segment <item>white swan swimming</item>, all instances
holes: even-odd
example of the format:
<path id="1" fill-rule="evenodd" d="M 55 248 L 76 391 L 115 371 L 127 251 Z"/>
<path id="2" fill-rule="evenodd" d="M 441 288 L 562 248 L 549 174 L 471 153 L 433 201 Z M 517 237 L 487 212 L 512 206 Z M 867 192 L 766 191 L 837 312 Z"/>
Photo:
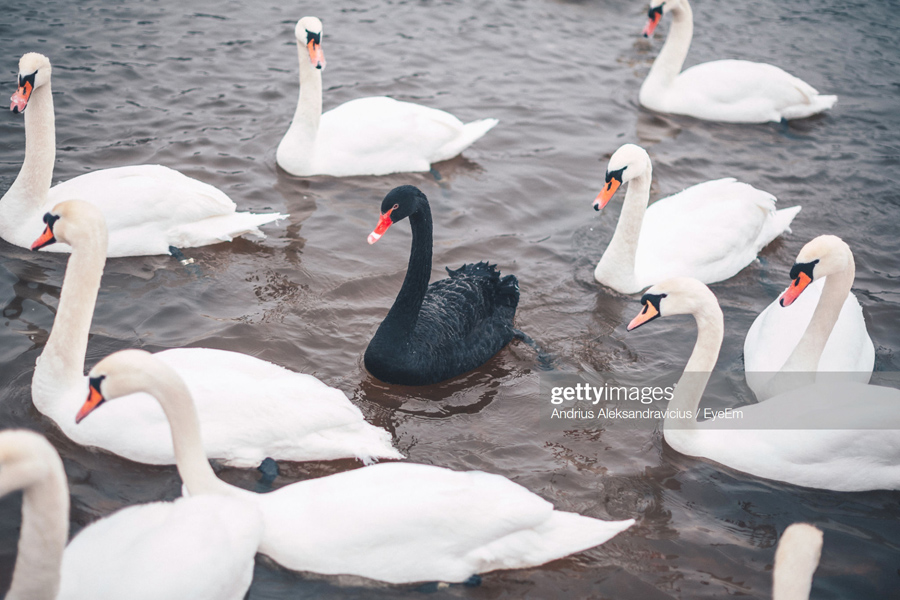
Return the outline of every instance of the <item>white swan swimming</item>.
<path id="1" fill-rule="evenodd" d="M 809 600 L 813 577 L 820 560 L 823 543 L 823 533 L 813 525 L 802 523 L 794 523 L 787 527 L 779 540 L 775 555 L 773 574 L 773 600 Z"/>
<path id="2" fill-rule="evenodd" d="M 300 461 L 357 457 L 365 461 L 377 458 L 403 458 L 393 447 L 389 433 L 366 422 L 360 410 L 349 401 L 342 391 L 329 387 L 317 379 L 241 353 L 203 348 L 185 348 L 162 351 L 156 355 L 182 375 L 196 398 L 204 427 L 207 455 L 237 467 L 258 466 L 267 456 L 277 460 Z M 44 349 L 37 362 L 32 383 L 32 398 L 38 410 L 53 420 L 70 439 L 82 445 L 98 447 L 139 462 L 154 464 L 173 464 L 175 459 L 168 423 L 156 402 L 148 395 L 114 406 L 86 426 L 76 427 L 71 415 L 82 405 L 88 384 L 83 372 L 89 331 L 105 262 L 106 232 L 101 213 L 91 204 L 71 200 L 57 206 L 45 216 L 46 230 L 35 246 L 61 241 L 72 247 L 53 327 Z"/>
<path id="3" fill-rule="evenodd" d="M 384 463 L 289 485 L 265 494 L 255 494 L 218 480 L 203 452 L 200 424 L 188 388 L 168 365 L 142 350 L 124 350 L 105 358 L 90 371 L 90 396 L 78 416 L 83 419 L 87 414 L 119 397 L 144 391 L 156 397 L 169 419 L 180 474 L 190 494 L 213 493 L 255 498 L 264 516 L 266 532 L 259 551 L 289 569 L 327 574 L 349 574 L 395 583 L 426 581 L 460 582 L 479 572 L 535 566 L 603 543 L 633 525 L 634 519 L 609 522 L 557 510 L 548 502 L 502 476 L 475 471 L 459 472 L 434 466 L 408 463 Z"/>
<path id="4" fill-rule="evenodd" d="M 657 112 L 687 115 L 701 119 L 726 122 L 757 123 L 805 118 L 829 109 L 837 102 L 837 96 L 820 94 L 809 84 L 773 65 L 740 60 L 718 60 L 700 64 L 681 71 L 690 46 L 693 32 L 692 12 L 688 0 L 651 0 L 648 22 L 643 35 L 650 37 L 665 13 L 671 13 L 673 22 L 665 43 L 640 89 L 639 100 L 642 105 Z"/>
<path id="5" fill-rule="evenodd" d="M 758 252 L 778 236 L 787 231 L 792 220 L 800 210 L 799 206 L 775 211 L 775 196 L 729 177 L 695 185 L 679 193 L 657 201 L 648 208 L 652 171 L 650 157 L 644 149 L 634 144 L 624 144 L 611 156 L 606 173 L 606 184 L 593 203 L 596 210 L 603 208 L 621 185 L 629 183 L 615 232 L 594 273 L 595 280 L 622 293 L 636 293 L 650 285 L 674 276 L 689 276 L 711 283 L 728 279 L 756 259 Z"/>
<path id="6" fill-rule="evenodd" d="M 35 53 L 26 53 L 19 61 L 19 88 L 12 98 L 11 110 L 24 113 L 26 136 L 25 158 L 18 176 L 0 201 L 0 238 L 26 249 L 42 231 L 41 217 L 58 203 L 72 199 L 84 199 L 98 206 L 103 213 L 110 233 L 108 253 L 110 257 L 168 254 L 171 246 L 178 248 L 196 247 L 227 241 L 246 233 L 265 238 L 258 226 L 288 216 L 280 214 L 259 214 L 236 212 L 236 204 L 217 188 L 160 165 L 126 166 L 90 172 L 51 187 L 56 150 L 54 110 L 51 89 L 51 65 L 48 57 Z M 69 252 L 68 246 L 60 243 L 49 251 Z"/>
<path id="7" fill-rule="evenodd" d="M 125 508 L 86 527 L 66 546 L 69 528 L 69 493 L 63 464 L 57 452 L 43 436 L 27 430 L 7 430 L 0 433 L 0 496 L 22 489 L 22 522 L 12 582 L 5 598 L 11 600 L 169 600 L 177 598 L 196 600 L 242 600 L 252 581 L 255 555 L 263 533 L 263 518 L 255 504 L 242 499 L 208 495 L 140 505 Z"/>
<path id="8" fill-rule="evenodd" d="M 365 175 L 382 175 L 391 173 L 429 171 L 433 163 L 453 158 L 477 140 L 498 123 L 497 119 L 483 119 L 465 124 L 448 112 L 385 97 L 368 97 L 350 101 L 322 114 L 322 73 L 325 63 L 322 47 L 322 23 L 315 17 L 304 17 L 298 21 L 295 30 L 299 57 L 300 93 L 294 117 L 276 152 L 276 163 L 288 173 L 299 176 L 323 175 L 342 176 Z"/>
<path id="9" fill-rule="evenodd" d="M 900 390 L 851 382 L 818 383 L 780 394 L 760 403 L 739 407 L 740 417 L 697 422 L 700 400 L 717 361 L 724 333 L 723 315 L 715 296 L 703 283 L 691 278 L 673 278 L 651 287 L 642 297 L 643 310 L 628 325 L 629 331 L 661 316 L 692 314 L 697 322 L 697 341 L 668 406 L 669 413 L 664 423 L 664 438 L 671 447 L 682 454 L 706 458 L 731 468 L 760 477 L 808 487 L 841 491 L 858 491 L 880 489 L 900 489 Z"/>
<path id="10" fill-rule="evenodd" d="M 816 381 L 816 372 L 832 373 L 822 379 L 868 382 L 874 366 L 875 352 L 859 302 L 851 290 L 855 275 L 855 263 L 849 245 L 834 235 L 822 235 L 807 243 L 799 253 L 790 273 L 792 284 L 784 293 L 757 316 L 747 333 L 744 344 L 744 361 L 747 383 L 759 399 L 763 400 L 784 391 Z"/>

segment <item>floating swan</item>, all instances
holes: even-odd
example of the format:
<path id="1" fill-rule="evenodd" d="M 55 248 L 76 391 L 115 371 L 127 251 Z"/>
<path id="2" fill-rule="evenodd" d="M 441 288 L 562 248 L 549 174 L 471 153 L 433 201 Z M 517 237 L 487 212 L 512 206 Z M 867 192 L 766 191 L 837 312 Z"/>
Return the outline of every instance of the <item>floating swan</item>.
<path id="1" fill-rule="evenodd" d="M 304 17 L 298 21 L 295 30 L 299 56 L 300 92 L 296 110 L 291 125 L 277 148 L 276 162 L 285 171 L 296 176 L 329 175 L 335 176 L 382 175 L 391 173 L 429 171 L 432 163 L 447 160 L 459 154 L 498 123 L 498 119 L 483 119 L 465 124 L 447 112 L 385 97 L 371 97 L 352 100 L 322 114 L 322 70 L 325 66 L 322 44 L 322 24 L 316 17 Z"/>
<path id="2" fill-rule="evenodd" d="M 693 29 L 692 11 L 688 0 L 651 0 L 648 22 L 644 30 L 644 36 L 650 37 L 665 13 L 672 13 L 673 21 L 668 37 L 640 89 L 639 100 L 642 105 L 657 112 L 679 114 L 707 120 L 746 123 L 759 123 L 804 118 L 830 109 L 837 102 L 837 96 L 820 94 L 809 84 L 773 65 L 740 60 L 720 60 L 699 64 L 681 72 L 692 39 Z"/>
<path id="3" fill-rule="evenodd" d="M 51 86 L 51 66 L 47 57 L 36 53 L 26 53 L 19 62 L 19 88 L 12 98 L 11 110 L 25 113 L 26 144 L 25 159 L 18 176 L 0 202 L 0 238 L 26 249 L 41 232 L 40 220 L 43 214 L 62 201 L 73 199 L 87 199 L 102 210 L 110 232 L 108 253 L 110 257 L 167 254 L 172 246 L 177 248 L 196 247 L 227 241 L 246 233 L 265 238 L 257 226 L 288 216 L 279 214 L 257 214 L 237 212 L 235 203 L 220 190 L 168 168 L 157 165 L 128 166 L 94 171 L 50 187 L 55 159 L 55 122 Z M 49 251 L 69 252 L 68 246 L 60 243 Z"/>
<path id="4" fill-rule="evenodd" d="M 779 541 L 777 546 L 773 571 L 773 600 L 808 600 L 812 584 L 813 575 L 819 563 L 823 542 L 823 532 L 814 526 L 804 523 L 794 523 L 786 528 Z"/>
<path id="5" fill-rule="evenodd" d="M 855 274 L 855 263 L 849 246 L 836 236 L 822 235 L 807 243 L 800 252 L 790 274 L 794 281 L 783 296 L 773 302 L 756 318 L 748 331 L 744 344 L 744 360 L 747 382 L 758 398 L 763 400 L 783 391 L 814 382 L 816 372 L 830 372 L 829 380 L 840 379 L 868 384 L 874 365 L 874 345 L 868 333 L 861 306 L 851 290 Z M 792 374 L 775 376 L 779 372 Z"/>
<path id="6" fill-rule="evenodd" d="M 265 535 L 259 551 L 289 569 L 327 574 L 349 574 L 395 583 L 426 581 L 461 582 L 476 573 L 536 566 L 603 543 L 635 523 L 633 519 L 609 522 L 554 510 L 553 505 L 504 477 L 476 471 L 457 472 L 435 466 L 404 463 L 384 463 L 316 479 L 294 483 L 267 494 L 255 494 L 229 485 L 217 478 L 204 455 L 199 421 L 188 388 L 169 366 L 142 350 L 125 350 L 106 357 L 90 373 L 90 395 L 77 417 L 82 419 L 106 401 L 143 392 L 155 396 L 168 417 L 176 450 L 178 469 L 190 495 L 212 493 L 254 498 L 265 518 Z"/>
<path id="7" fill-rule="evenodd" d="M 628 326 L 629 331 L 660 316 L 691 314 L 696 319 L 698 334 L 694 349 L 669 403 L 664 428 L 665 441 L 679 453 L 709 459 L 734 469 L 760 477 L 808 487 L 841 491 L 858 491 L 880 489 L 900 489 L 900 390 L 851 382 L 819 383 L 780 394 L 757 404 L 740 407 L 741 417 L 698 422 L 699 403 L 718 358 L 724 331 L 723 317 L 716 298 L 707 287 L 695 279 L 673 278 L 651 287 L 642 297 L 643 310 Z"/>
<path id="8" fill-rule="evenodd" d="M 22 489 L 22 523 L 11 586 L 6 595 L 6 600 L 169 600 L 177 598 L 196 600 L 242 600 L 252 581 L 255 555 L 263 533 L 262 517 L 255 504 L 242 499 L 208 495 L 128 507 L 84 528 L 66 548 L 69 525 L 69 495 L 65 472 L 59 455 L 43 436 L 26 430 L 0 431 L 0 496 Z"/>
<path id="9" fill-rule="evenodd" d="M 513 322 L 519 298 L 518 280 L 512 274 L 502 278 L 494 266 L 487 263 L 466 264 L 454 271 L 447 269 L 449 277 L 429 284 L 432 266 L 433 226 L 430 207 L 425 195 L 413 185 L 396 187 L 383 198 L 378 225 L 368 238 L 370 244 L 375 243 L 392 224 L 409 217 L 412 233 L 412 244 L 406 277 L 394 303 L 366 350 L 364 358 L 366 369 L 376 378 L 389 383 L 409 385 L 425 385 L 439 382 L 479 367 L 497 353 L 515 337 Z"/>
<path id="10" fill-rule="evenodd" d="M 205 348 L 185 348 L 162 351 L 156 355 L 181 374 L 197 400 L 205 431 L 208 456 L 238 467 L 258 466 L 266 457 L 291 461 L 320 460 L 355 457 L 368 461 L 374 458 L 403 458 L 392 446 L 389 433 L 366 422 L 360 410 L 348 401 L 343 392 L 327 386 L 314 377 L 292 371 L 245 354 Z M 82 403 L 88 386 L 83 371 L 89 331 L 105 261 L 106 231 L 101 213 L 92 204 L 73 200 L 56 206 L 45 218 L 47 228 L 34 247 L 55 243 L 56 239 L 72 247 L 53 328 L 35 369 L 31 395 L 38 410 L 53 420 L 67 436 L 79 444 L 99 447 L 138 462 L 171 465 L 175 459 L 168 424 L 157 403 L 147 395 L 116 406 L 86 426 L 76 428 L 71 416 Z"/>
<path id="11" fill-rule="evenodd" d="M 705 182 L 658 201 L 648 208 L 652 171 L 649 155 L 644 149 L 633 144 L 624 144 L 611 156 L 606 175 L 606 185 L 594 201 L 595 210 L 603 208 L 623 183 L 629 183 L 616 230 L 594 273 L 595 280 L 622 293 L 637 293 L 648 286 L 673 276 L 690 276 L 710 284 L 730 278 L 756 259 L 758 252 L 778 236 L 787 231 L 793 219 L 800 210 L 799 206 L 775 211 L 775 196 L 730 178 Z"/>

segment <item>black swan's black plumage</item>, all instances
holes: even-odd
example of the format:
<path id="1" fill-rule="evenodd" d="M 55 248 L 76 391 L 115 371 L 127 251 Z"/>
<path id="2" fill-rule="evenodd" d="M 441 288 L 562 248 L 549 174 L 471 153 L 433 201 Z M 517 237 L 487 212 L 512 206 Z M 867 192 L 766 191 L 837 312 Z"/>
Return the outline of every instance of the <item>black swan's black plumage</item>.
<path id="1" fill-rule="evenodd" d="M 411 385 L 425 385 L 439 382 L 471 370 L 483 364 L 514 338 L 513 321 L 519 298 L 518 281 L 512 274 L 502 278 L 496 267 L 485 262 L 464 265 L 455 271 L 448 268 L 449 277 L 429 284 L 432 262 L 432 217 L 426 196 L 414 186 L 401 186 L 389 192 L 382 204 L 382 214 L 389 214 L 392 224 L 409 216 L 413 236 L 408 271 L 396 300 L 367 348 L 364 358 L 366 369 L 378 379 L 389 383 Z"/>

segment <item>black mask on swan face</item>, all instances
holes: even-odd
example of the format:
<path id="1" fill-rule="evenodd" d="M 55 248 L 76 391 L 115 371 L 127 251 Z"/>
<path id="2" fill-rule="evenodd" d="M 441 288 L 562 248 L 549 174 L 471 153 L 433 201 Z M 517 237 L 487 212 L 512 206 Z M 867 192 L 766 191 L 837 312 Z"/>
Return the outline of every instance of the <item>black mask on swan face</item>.
<path id="1" fill-rule="evenodd" d="M 408 217 L 419 209 L 420 203 L 427 200 L 426 196 L 417 188 L 411 185 L 403 185 L 395 188 L 388 193 L 382 202 L 381 209 L 381 215 L 390 212 L 390 218 L 392 223 L 396 223 L 401 220 Z"/>

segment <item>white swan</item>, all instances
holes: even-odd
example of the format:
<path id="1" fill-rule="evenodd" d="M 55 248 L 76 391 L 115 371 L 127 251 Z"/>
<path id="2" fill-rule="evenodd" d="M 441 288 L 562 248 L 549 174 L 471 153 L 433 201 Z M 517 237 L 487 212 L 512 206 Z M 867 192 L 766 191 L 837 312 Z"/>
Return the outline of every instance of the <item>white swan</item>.
<path id="1" fill-rule="evenodd" d="M 37 433 L 23 430 L 0 431 L 0 496 L 23 489 L 21 532 L 11 586 L 6 595 L 6 600 L 170 600 L 176 598 L 189 598 L 193 600 L 242 600 L 251 583 L 255 556 L 263 531 L 262 516 L 254 503 L 241 499 L 210 495 L 128 507 L 86 527 L 66 547 L 69 525 L 69 493 L 64 469 L 58 454 L 46 439 Z"/>
<path id="2" fill-rule="evenodd" d="M 875 352 L 859 302 L 851 290 L 855 274 L 855 262 L 849 246 L 836 236 L 822 235 L 807 243 L 799 253 L 790 273 L 792 284 L 783 294 L 758 315 L 749 329 L 744 342 L 744 361 L 747 383 L 759 399 L 763 400 L 784 391 L 814 382 L 816 372 L 829 372 L 828 380 L 844 380 L 868 383 L 874 366 Z"/>
<path id="3" fill-rule="evenodd" d="M 257 226 L 288 216 L 280 214 L 257 214 L 237 212 L 235 203 L 220 190 L 168 168 L 157 165 L 128 166 L 94 171 L 51 187 L 55 156 L 55 121 L 51 87 L 51 66 L 48 58 L 38 53 L 26 53 L 19 61 L 19 88 L 12 98 L 11 110 L 24 111 L 26 136 L 25 160 L 16 179 L 0 201 L 0 238 L 26 249 L 41 232 L 40 218 L 62 200 L 85 199 L 99 207 L 103 213 L 110 231 L 108 255 L 112 257 L 167 254 L 172 246 L 177 248 L 196 247 L 227 241 L 246 233 L 265 238 Z M 49 250 L 67 253 L 68 246 L 61 244 Z"/>
<path id="4" fill-rule="evenodd" d="M 709 459 L 734 469 L 760 477 L 808 487 L 841 491 L 856 491 L 880 489 L 900 489 L 900 390 L 850 382 L 818 383 L 781 394 L 759 403 L 740 407 L 741 417 L 697 422 L 700 400 L 717 361 L 724 330 L 723 316 L 715 297 L 707 287 L 695 279 L 673 278 L 651 287 L 642 297 L 643 310 L 627 327 L 631 330 L 660 316 L 691 314 L 696 319 L 698 334 L 694 349 L 669 403 L 664 428 L 665 441 L 679 453 Z"/>
<path id="5" fill-rule="evenodd" d="M 277 164 L 288 173 L 299 176 L 323 175 L 342 176 L 365 175 L 382 175 L 391 173 L 428 171 L 433 163 L 449 159 L 459 154 L 498 123 L 497 119 L 483 119 L 465 124 L 447 112 L 385 97 L 370 97 L 353 100 L 322 114 L 322 70 L 325 64 L 322 48 L 322 24 L 316 17 L 304 17 L 298 21 L 295 30 L 299 57 L 300 91 L 296 110 L 289 129 L 279 144 L 276 155 Z"/>
<path id="6" fill-rule="evenodd" d="M 673 18 L 672 27 L 666 40 L 639 92 L 639 100 L 642 105 L 657 112 L 687 115 L 701 119 L 726 122 L 759 123 L 804 118 L 830 109 L 837 102 L 837 96 L 820 94 L 809 84 L 773 65 L 740 60 L 720 60 L 699 64 L 680 72 L 690 47 L 693 31 L 692 11 L 688 0 L 651 0 L 648 22 L 643 35 L 650 37 L 664 13 L 671 13 Z"/>
<path id="7" fill-rule="evenodd" d="M 242 353 L 202 348 L 185 348 L 162 351 L 157 356 L 181 373 L 197 400 L 206 435 L 208 456 L 234 466 L 256 466 L 267 457 L 278 460 L 301 461 L 357 457 L 365 461 L 375 458 L 402 458 L 385 430 L 370 425 L 341 391 L 327 386 L 311 375 L 300 374 Z M 43 352 L 37 362 L 32 383 L 32 398 L 38 410 L 53 420 L 67 436 L 79 444 L 99 447 L 138 462 L 171 465 L 175 459 L 166 418 L 154 399 L 144 396 L 118 405 L 86 426 L 76 427 L 72 417 L 88 388 L 83 372 L 89 330 L 105 261 L 106 231 L 101 213 L 92 205 L 77 200 L 59 204 L 45 218 L 47 228 L 35 246 L 60 241 L 72 246 L 53 328 Z"/>
<path id="8" fill-rule="evenodd" d="M 730 178 L 705 182 L 658 201 L 648 208 L 652 171 L 650 157 L 644 149 L 633 144 L 624 144 L 611 156 L 606 174 L 606 184 L 593 203 L 598 211 L 606 205 L 621 184 L 629 183 L 616 230 L 594 273 L 595 280 L 622 293 L 636 293 L 648 286 L 673 276 L 689 276 L 711 283 L 728 279 L 756 259 L 758 252 L 778 236 L 787 231 L 792 220 L 800 210 L 799 206 L 775 211 L 775 196 Z"/>
<path id="9" fill-rule="evenodd" d="M 256 499 L 263 514 L 267 530 L 259 551 L 289 569 L 327 574 L 349 574 L 395 583 L 426 581 L 462 582 L 475 573 L 534 566 L 601 544 L 633 525 L 634 519 L 608 522 L 556 510 L 548 502 L 502 476 L 475 471 L 457 472 L 434 466 L 405 463 L 384 463 L 317 479 L 299 482 L 262 495 L 235 488 L 217 478 L 204 455 L 199 423 L 188 388 L 169 366 L 142 350 L 125 350 L 106 357 L 90 371 L 91 395 L 79 415 L 84 416 L 106 401 L 143 391 L 156 397 L 170 421 L 179 472 L 189 493 L 218 493 Z"/>
<path id="10" fill-rule="evenodd" d="M 823 532 L 814 526 L 804 523 L 795 523 L 787 527 L 779 540 L 776 551 L 773 572 L 773 600 L 808 600 L 812 584 L 813 575 L 819 563 L 823 542 Z"/>

